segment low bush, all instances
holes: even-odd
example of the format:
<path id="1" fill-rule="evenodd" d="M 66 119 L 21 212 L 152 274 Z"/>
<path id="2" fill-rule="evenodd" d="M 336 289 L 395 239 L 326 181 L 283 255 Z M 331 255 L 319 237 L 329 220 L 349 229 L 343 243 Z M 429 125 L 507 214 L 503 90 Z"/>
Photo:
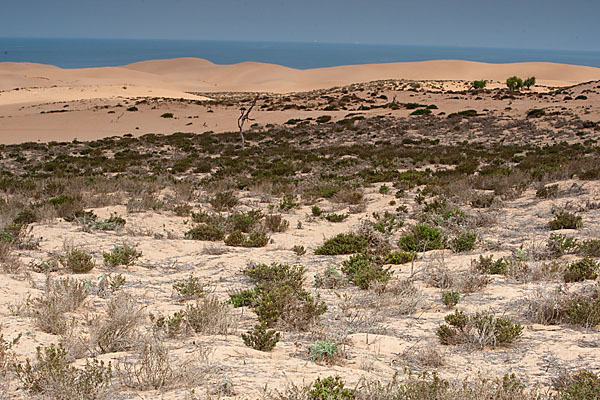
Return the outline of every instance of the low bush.
<path id="1" fill-rule="evenodd" d="M 447 345 L 466 343 L 482 348 L 489 346 L 495 347 L 501 345 L 508 345 L 521 336 L 523 328 L 520 324 L 514 323 L 507 317 L 495 317 L 492 313 L 486 312 L 478 312 L 473 315 L 467 315 L 463 312 L 457 310 L 456 312 L 445 317 L 446 324 L 442 324 L 437 330 L 436 333 L 442 344 Z"/>
<path id="2" fill-rule="evenodd" d="M 507 273 L 508 263 L 504 257 L 494 260 L 493 254 L 487 257 L 480 255 L 478 260 L 472 260 L 471 264 L 474 269 L 482 273 L 489 274 L 496 274 L 503 275 Z"/>
<path id="3" fill-rule="evenodd" d="M 220 226 L 213 224 L 200 224 L 189 230 L 185 234 L 185 238 L 195 240 L 214 241 L 218 241 L 223 240 L 225 236 L 225 232 Z"/>
<path id="4" fill-rule="evenodd" d="M 476 233 L 465 231 L 460 234 L 452 239 L 450 246 L 454 252 L 458 253 L 462 252 L 471 251 L 475 246 L 476 241 L 478 237 Z"/>
<path id="5" fill-rule="evenodd" d="M 64 256 L 59 257 L 60 263 L 66 268 L 75 273 L 86 273 L 92 270 L 95 266 L 92 255 L 91 255 L 80 249 L 76 248 L 67 248 L 66 253 Z"/>
<path id="6" fill-rule="evenodd" d="M 455 307 L 458 303 L 460 299 L 460 294 L 458 291 L 450 290 L 443 290 L 441 293 L 442 302 L 446 307 L 451 308 Z"/>
<path id="7" fill-rule="evenodd" d="M 104 265 L 110 268 L 114 268 L 120 265 L 127 266 L 125 267 L 131 266 L 140 256 L 141 258 L 142 253 L 137 251 L 136 248 L 127 244 L 121 245 L 115 245 L 111 252 L 103 252 Z"/>
<path id="8" fill-rule="evenodd" d="M 238 200 L 233 191 L 227 191 L 225 192 L 218 192 L 214 197 L 209 200 L 209 202 L 214 209 L 219 212 L 231 209 L 238 204 Z"/>
<path id="9" fill-rule="evenodd" d="M 411 251 L 395 251 L 387 254 L 385 258 L 385 263 L 390 264 L 398 265 L 407 263 L 413 261 L 416 257 L 416 253 Z"/>
<path id="10" fill-rule="evenodd" d="M 240 231 L 235 231 L 226 236 L 224 242 L 227 246 L 240 247 L 263 247 L 267 245 L 270 239 L 267 235 L 261 232 L 253 232 L 248 235 L 246 235 Z"/>
<path id="11" fill-rule="evenodd" d="M 237 291 L 229 294 L 231 304 L 236 308 L 246 306 L 250 306 L 254 305 L 255 301 L 256 301 L 257 293 L 255 289 L 247 289 L 245 290 Z"/>
<path id="12" fill-rule="evenodd" d="M 343 255 L 363 252 L 367 250 L 368 246 L 368 240 L 365 236 L 352 233 L 341 233 L 328 239 L 319 247 L 314 252 L 318 255 Z"/>
<path id="13" fill-rule="evenodd" d="M 589 257 L 587 257 L 574 262 L 569 264 L 563 274 L 564 281 L 567 283 L 574 282 L 580 282 L 589 279 L 596 279 L 598 276 L 598 271 L 600 266 L 598 262 Z"/>
<path id="14" fill-rule="evenodd" d="M 556 212 L 554 219 L 550 221 L 548 225 L 551 230 L 570 229 L 580 229 L 582 226 L 582 217 L 570 212 L 562 211 L 557 213 Z"/>
<path id="15" fill-rule="evenodd" d="M 330 222 L 343 222 L 348 216 L 348 214 L 340 214 L 333 213 L 325 215 L 325 219 Z"/>
<path id="16" fill-rule="evenodd" d="M 185 300 L 189 299 L 198 298 L 205 294 L 205 285 L 201 283 L 200 279 L 192 274 L 190 274 L 188 278 L 174 283 L 173 288 L 178 294 L 181 298 Z"/>
<path id="17" fill-rule="evenodd" d="M 17 377 L 23 383 L 24 389 L 32 395 L 59 400 L 94 400 L 99 398 L 107 391 L 112 375 L 111 363 L 106 364 L 102 361 L 86 361 L 85 365 L 81 370 L 72 366 L 68 362 L 66 350 L 60 344 L 57 346 L 51 345 L 43 349 L 38 346 L 35 361 L 28 359 L 23 363 L 15 364 L 15 370 Z"/>
<path id="18" fill-rule="evenodd" d="M 251 330 L 241 336 L 246 346 L 250 347 L 257 350 L 267 352 L 273 350 L 280 338 L 280 333 L 276 331 L 271 329 L 267 329 L 267 325 L 264 323 L 259 323 Z"/>
<path id="19" fill-rule="evenodd" d="M 374 283 L 385 283 L 391 278 L 390 267 L 384 269 L 382 266 L 375 258 L 367 254 L 362 253 L 351 256 L 348 260 L 343 262 L 342 272 L 344 272 L 350 281 L 363 290 L 369 289 Z"/>
<path id="20" fill-rule="evenodd" d="M 439 228 L 424 224 L 414 226 L 409 233 L 402 236 L 398 242 L 398 246 L 405 251 L 422 252 L 431 250 L 442 249 L 444 248 L 445 240 Z"/>
<path id="21" fill-rule="evenodd" d="M 265 228 L 270 232 L 285 232 L 289 227 L 289 221 L 285 220 L 281 215 L 275 214 L 270 214 L 265 216 Z"/>

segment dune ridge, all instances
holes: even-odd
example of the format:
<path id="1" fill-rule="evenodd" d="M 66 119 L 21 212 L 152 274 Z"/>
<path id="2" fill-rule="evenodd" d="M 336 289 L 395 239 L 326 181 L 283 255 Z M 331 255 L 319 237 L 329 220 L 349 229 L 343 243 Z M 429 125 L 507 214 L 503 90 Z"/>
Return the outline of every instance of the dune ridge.
<path id="1" fill-rule="evenodd" d="M 303 70 L 299 70 L 278 65 L 254 62 L 246 62 L 229 65 L 218 65 L 206 60 L 195 58 L 179 58 L 175 59 L 143 61 L 123 66 L 79 69 L 63 69 L 49 65 L 26 63 L 0 63 L 0 91 L 6 91 L 21 88 L 61 86 L 130 85 L 185 91 L 221 92 L 228 91 L 259 91 L 281 93 L 319 89 L 370 81 L 390 79 L 425 80 L 469 80 L 482 79 L 501 81 L 512 75 L 527 76 L 536 76 L 539 84 L 550 86 L 567 86 L 587 81 L 600 80 L 600 68 L 552 63 L 529 63 L 495 64 L 455 60 L 441 60 L 417 62 L 353 65 Z"/>

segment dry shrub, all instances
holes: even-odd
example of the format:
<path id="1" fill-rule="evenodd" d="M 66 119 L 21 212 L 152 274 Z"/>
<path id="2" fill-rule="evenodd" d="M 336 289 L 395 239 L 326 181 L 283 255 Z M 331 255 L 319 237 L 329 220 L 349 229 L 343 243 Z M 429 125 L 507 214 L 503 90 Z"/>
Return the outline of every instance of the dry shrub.
<path id="1" fill-rule="evenodd" d="M 332 201 L 338 203 L 344 203 L 352 205 L 358 205 L 364 202 L 364 196 L 363 192 L 355 189 L 350 189 L 346 188 L 341 190 L 332 197 Z"/>
<path id="2" fill-rule="evenodd" d="M 91 320 L 90 327 L 90 340 L 92 344 L 98 348 L 101 353 L 106 353 L 125 350 L 131 348 L 137 339 L 137 328 L 144 315 L 143 308 L 139 306 L 133 296 L 125 292 L 119 292 L 116 296 L 109 301 L 107 305 L 106 315 L 104 317 L 96 316 Z"/>
<path id="3" fill-rule="evenodd" d="M 235 330 L 237 323 L 236 318 L 232 315 L 230 307 L 227 303 L 219 301 L 215 296 L 210 296 L 198 301 L 193 305 L 188 305 L 185 312 L 187 325 L 197 333 L 210 334 L 221 334 L 225 335 Z"/>
<path id="4" fill-rule="evenodd" d="M 159 338 L 152 336 L 144 336 L 136 348 L 133 359 L 118 362 L 115 366 L 115 370 L 122 385 L 138 390 L 165 389 L 171 388 L 181 385 L 192 386 L 204 381 L 212 371 L 208 358 L 211 351 L 207 345 L 198 345 L 193 359 L 189 359 L 176 364 L 172 362 L 169 350 Z"/>
<path id="5" fill-rule="evenodd" d="M 83 302 L 89 293 L 88 289 L 83 281 L 72 278 L 64 278 L 54 281 L 48 275 L 45 285 L 43 294 L 32 301 L 31 313 L 35 320 L 39 328 L 46 332 L 58 335 L 66 333 L 69 325 L 65 313 L 72 312 L 76 310 Z"/>
<path id="6" fill-rule="evenodd" d="M 567 306 L 567 297 L 565 292 L 561 287 L 550 291 L 537 290 L 531 298 L 526 298 L 525 301 L 527 308 L 526 313 L 527 318 L 534 322 L 546 325 L 550 325 L 560 323 L 564 318 L 565 311 Z"/>
<path id="7" fill-rule="evenodd" d="M 438 350 L 434 344 L 421 345 L 423 344 L 417 344 L 409 347 L 400 354 L 398 359 L 394 360 L 394 364 L 399 364 L 407 366 L 408 368 L 423 369 L 438 368 L 445 364 L 444 355 Z"/>
<path id="8" fill-rule="evenodd" d="M 14 247 L 9 243 L 4 241 L 0 241 L 0 266 L 1 270 L 5 273 L 11 274 L 15 274 L 19 272 L 22 268 L 22 264 L 18 256 L 14 254 Z"/>
<path id="9" fill-rule="evenodd" d="M 375 296 L 366 296 L 358 301 L 358 305 L 368 307 L 376 310 L 386 315 L 395 316 L 408 315 L 413 314 L 424 301 L 424 296 L 420 289 L 417 288 L 411 280 L 397 280 L 395 279 L 388 282 L 377 285 L 373 289 Z"/>
<path id="10" fill-rule="evenodd" d="M 270 214 L 265 216 L 264 222 L 266 230 L 269 232 L 284 232 L 288 229 L 289 225 L 289 221 L 285 220 L 280 214 Z"/>
<path id="11" fill-rule="evenodd" d="M 430 286 L 442 289 L 452 289 L 464 293 L 471 293 L 476 292 L 484 288 L 490 281 L 489 277 L 472 268 L 467 270 L 457 271 L 450 271 L 442 261 L 435 264 L 430 264 L 425 267 L 424 272 L 424 281 Z"/>

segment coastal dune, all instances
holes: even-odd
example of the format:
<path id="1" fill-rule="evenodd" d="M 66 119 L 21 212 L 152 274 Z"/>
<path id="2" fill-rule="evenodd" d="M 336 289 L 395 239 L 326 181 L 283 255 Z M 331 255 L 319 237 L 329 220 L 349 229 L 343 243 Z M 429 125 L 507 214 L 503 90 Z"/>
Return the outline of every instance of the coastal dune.
<path id="1" fill-rule="evenodd" d="M 230 65 L 218 65 L 202 59 L 192 58 L 144 61 L 120 67 L 111 67 L 76 69 L 62 69 L 54 66 L 26 63 L 0 63 L 0 90 L 6 91 L 18 88 L 62 86 L 129 85 L 167 89 L 177 91 L 227 92 L 236 91 L 257 91 L 281 93 L 312 90 L 363 82 L 390 79 L 423 80 L 469 80 L 484 79 L 494 81 L 504 81 L 509 75 L 536 76 L 538 84 L 550 86 L 566 86 L 593 80 L 600 80 L 600 68 L 549 63 L 529 63 L 493 64 L 454 60 L 442 60 L 417 62 L 357 65 L 301 70 L 271 64 L 248 62 Z"/>

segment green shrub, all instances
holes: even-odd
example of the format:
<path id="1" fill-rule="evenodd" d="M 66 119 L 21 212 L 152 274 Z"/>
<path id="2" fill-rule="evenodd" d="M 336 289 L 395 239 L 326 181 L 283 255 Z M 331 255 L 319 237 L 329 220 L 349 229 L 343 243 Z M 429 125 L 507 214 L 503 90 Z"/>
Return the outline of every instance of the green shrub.
<path id="1" fill-rule="evenodd" d="M 523 80 L 520 78 L 516 76 L 512 76 L 512 77 L 507 78 L 506 83 L 507 87 L 512 91 L 518 90 L 522 88 L 523 86 Z"/>
<path id="2" fill-rule="evenodd" d="M 327 221 L 332 222 L 341 222 L 345 220 L 349 215 L 347 214 L 340 214 L 333 213 L 329 214 L 324 217 Z"/>
<path id="3" fill-rule="evenodd" d="M 596 279 L 598 275 L 599 264 L 596 261 L 589 257 L 587 257 L 574 262 L 569 264 L 563 274 L 563 277 L 566 283 L 583 281 L 587 279 Z"/>
<path id="4" fill-rule="evenodd" d="M 442 303 L 447 307 L 452 308 L 457 305 L 460 299 L 460 293 L 456 291 L 452 290 L 445 290 L 441 292 Z"/>
<path id="5" fill-rule="evenodd" d="M 553 220 L 549 222 L 549 227 L 551 230 L 570 229 L 578 229 L 582 227 L 582 217 L 570 212 L 562 211 L 556 214 Z"/>
<path id="6" fill-rule="evenodd" d="M 365 236 L 353 233 L 341 233 L 328 239 L 319 247 L 314 252 L 318 255 L 343 255 L 364 252 L 368 247 L 368 241 Z"/>
<path id="7" fill-rule="evenodd" d="M 578 252 L 585 256 L 590 257 L 600 257 L 600 239 L 591 239 L 583 241 L 578 244 Z"/>
<path id="8" fill-rule="evenodd" d="M 290 210 L 294 208 L 299 207 L 300 204 L 296 202 L 296 196 L 288 193 L 289 194 L 285 194 L 280 202 L 279 206 L 280 210 L 284 210 L 285 211 Z"/>
<path id="9" fill-rule="evenodd" d="M 244 290 L 238 291 L 229 294 L 231 304 L 236 308 L 246 306 L 251 306 L 256 302 L 257 293 L 255 289 L 248 289 Z"/>
<path id="10" fill-rule="evenodd" d="M 387 254 L 385 261 L 388 264 L 392 264 L 396 265 L 403 264 L 413 261 L 416 257 L 416 253 L 412 251 L 395 251 Z"/>
<path id="11" fill-rule="evenodd" d="M 446 345 L 464 343 L 476 345 L 482 348 L 487 346 L 508 345 L 521 336 L 523 328 L 520 324 L 514 323 L 507 317 L 496 317 L 492 314 L 488 312 L 477 312 L 476 314 L 468 316 L 464 312 L 456 310 L 455 313 L 447 315 L 445 318 L 446 324 L 442 324 L 437 330 L 436 333 L 441 343 Z"/>
<path id="12" fill-rule="evenodd" d="M 69 400 L 73 399 L 92 400 L 99 398 L 109 385 L 112 374 L 110 361 L 105 367 L 104 361 L 86 361 L 85 365 L 81 370 L 70 365 L 67 359 L 67 353 L 59 343 L 58 347 L 51 345 L 42 349 L 38 346 L 35 363 L 28 359 L 23 364 L 15 364 L 15 373 L 23 385 L 25 390 L 31 394 L 59 400 Z"/>
<path id="13" fill-rule="evenodd" d="M 185 234 L 185 238 L 194 240 L 213 241 L 218 241 L 223 240 L 225 236 L 225 232 L 222 228 L 217 225 L 213 224 L 205 224 L 200 224 L 189 230 Z"/>
<path id="14" fill-rule="evenodd" d="M 555 256 L 559 257 L 564 254 L 580 248 L 577 239 L 561 234 L 551 234 L 549 239 L 547 243 L 547 248 L 550 253 Z"/>
<path id="15" fill-rule="evenodd" d="M 322 215 L 323 211 L 316 205 L 313 205 L 311 211 L 312 209 L 312 215 L 316 217 L 318 217 Z"/>
<path id="16" fill-rule="evenodd" d="M 174 114 L 172 113 L 164 113 L 159 117 L 164 118 L 173 118 L 174 116 Z"/>
<path id="17" fill-rule="evenodd" d="M 414 116 L 423 115 L 429 115 L 433 112 L 431 110 L 427 108 L 422 108 L 424 109 L 418 109 L 410 113 L 410 115 L 416 115 Z"/>
<path id="18" fill-rule="evenodd" d="M 127 220 L 115 214 L 110 216 L 109 218 L 101 221 L 95 222 L 95 228 L 100 230 L 107 231 L 113 231 L 121 229 L 125 226 Z"/>
<path id="19" fill-rule="evenodd" d="M 120 265 L 127 266 L 131 266 L 140 256 L 141 258 L 142 253 L 137 251 L 135 248 L 127 244 L 122 245 L 115 245 L 113 249 L 110 253 L 103 252 L 104 265 L 108 267 L 113 268 Z"/>
<path id="20" fill-rule="evenodd" d="M 600 324 L 600 297 L 590 297 L 583 295 L 577 295 L 567 301 L 567 315 L 570 322 L 588 328 L 592 328 Z"/>
<path id="21" fill-rule="evenodd" d="M 544 109 L 532 109 L 527 112 L 527 117 L 530 118 L 539 118 L 546 115 L 546 113 Z"/>
<path id="22" fill-rule="evenodd" d="M 332 117 L 328 115 L 324 115 L 316 118 L 316 122 L 319 123 L 326 123 L 330 121 L 331 121 Z"/>
<path id="23" fill-rule="evenodd" d="M 342 272 L 344 272 L 350 281 L 363 290 L 369 289 L 373 283 L 380 282 L 387 282 L 391 277 L 390 268 L 384 268 L 378 263 L 376 263 L 373 257 L 364 253 L 360 253 L 352 256 L 347 260 L 343 262 Z"/>
<path id="24" fill-rule="evenodd" d="M 555 185 L 544 186 L 537 190 L 536 193 L 536 197 L 541 198 L 547 199 L 548 198 L 553 198 L 557 196 L 558 194 L 558 184 L 553 184 Z"/>
<path id="25" fill-rule="evenodd" d="M 224 211 L 230 209 L 234 207 L 238 204 L 238 199 L 232 191 L 226 191 L 224 192 L 218 192 L 214 197 L 209 200 L 209 202 L 214 209 L 219 212 Z"/>
<path id="26" fill-rule="evenodd" d="M 440 249 L 444 249 L 444 238 L 439 228 L 424 224 L 422 225 L 417 225 L 412 228 L 410 233 L 402 236 L 397 244 L 402 250 L 407 251 L 421 252 L 426 251 Z"/>
<path id="27" fill-rule="evenodd" d="M 332 364 L 339 355 L 340 350 L 339 346 L 334 342 L 330 340 L 318 340 L 313 344 L 308 346 L 310 354 L 311 360 L 314 362 L 325 362 L 328 364 Z"/>
<path id="28" fill-rule="evenodd" d="M 313 382 L 308 393 L 308 400 L 354 400 L 355 396 L 352 390 L 344 388 L 345 384 L 340 376 L 330 376 L 321 380 L 320 376 Z"/>
<path id="29" fill-rule="evenodd" d="M 267 235 L 261 232 L 252 232 L 247 236 L 240 231 L 234 231 L 226 237 L 224 241 L 226 245 L 230 246 L 239 247 L 263 247 L 267 245 L 270 239 Z"/>
<path id="30" fill-rule="evenodd" d="M 292 247 L 292 251 L 298 256 L 301 256 L 305 254 L 306 254 L 306 248 L 302 245 L 295 245 Z"/>
<path id="31" fill-rule="evenodd" d="M 201 283 L 200 279 L 192 274 L 191 273 L 189 277 L 183 280 L 175 282 L 173 285 L 173 289 L 184 299 L 198 298 L 205 294 L 205 285 Z"/>
<path id="32" fill-rule="evenodd" d="M 558 400 L 595 400 L 600 398 L 600 376 L 588 370 L 582 369 L 567 379 L 566 386 L 558 388 Z"/>
<path id="33" fill-rule="evenodd" d="M 70 270 L 75 273 L 86 273 L 90 271 L 95 267 L 95 263 L 92 256 L 84 251 L 76 248 L 68 248 L 65 255 L 59 258 L 60 263 L 66 268 Z"/>
<path id="34" fill-rule="evenodd" d="M 485 80 L 476 80 L 472 82 L 472 84 L 473 88 L 478 89 L 483 89 L 486 87 L 487 83 L 487 81 Z"/>
<path id="35" fill-rule="evenodd" d="M 493 255 L 486 257 L 480 255 L 478 260 L 472 260 L 471 263 L 474 268 L 478 271 L 482 273 L 489 274 L 495 274 L 504 275 L 507 271 L 508 263 L 504 257 L 494 260 Z"/>
<path id="36" fill-rule="evenodd" d="M 454 238 L 451 242 L 451 247 L 454 252 L 458 253 L 473 250 L 476 241 L 478 237 L 476 233 L 465 231 L 459 235 Z"/>
<path id="37" fill-rule="evenodd" d="M 267 329 L 267 326 L 264 322 L 259 324 L 255 325 L 254 329 L 246 333 L 241 335 L 245 345 L 254 349 L 267 352 L 273 350 L 280 338 L 280 333 L 276 331 L 271 329 Z"/>

